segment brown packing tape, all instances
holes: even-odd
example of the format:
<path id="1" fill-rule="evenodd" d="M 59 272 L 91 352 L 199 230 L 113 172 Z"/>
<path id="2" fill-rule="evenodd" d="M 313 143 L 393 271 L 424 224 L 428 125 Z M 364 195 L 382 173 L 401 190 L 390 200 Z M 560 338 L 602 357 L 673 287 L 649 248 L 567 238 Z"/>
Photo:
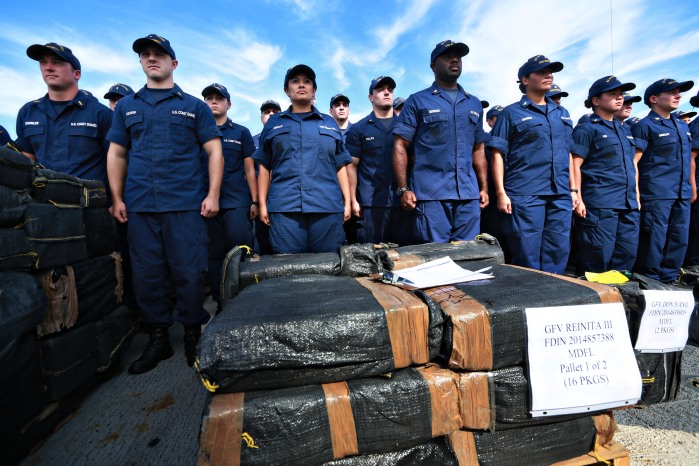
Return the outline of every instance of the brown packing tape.
<path id="1" fill-rule="evenodd" d="M 66 275 L 61 274 L 54 280 L 54 269 L 49 269 L 39 273 L 40 281 L 48 299 L 48 305 L 42 322 L 37 325 L 37 336 L 41 337 L 73 327 L 78 317 L 78 299 L 73 268 L 70 266 L 66 266 Z"/>
<path id="2" fill-rule="evenodd" d="M 462 421 L 462 428 L 478 430 L 490 430 L 494 429 L 495 419 L 495 412 L 494 397 L 490 395 L 494 393 L 494 381 L 491 373 L 487 372 L 470 372 L 468 373 L 459 373 L 460 406 L 460 410 Z"/>
<path id="3" fill-rule="evenodd" d="M 601 303 L 612 303 L 623 302 L 620 292 L 615 288 L 610 286 L 592 282 L 581 280 L 571 277 L 551 273 L 508 264 L 506 266 L 547 275 L 588 288 L 594 291 L 599 295 Z"/>
<path id="4" fill-rule="evenodd" d="M 359 449 L 356 428 L 349 396 L 349 385 L 345 382 L 336 382 L 338 383 L 323 384 L 322 386 L 326 399 L 326 405 L 330 429 L 333 452 L 333 459 L 339 459 L 347 456 L 359 454 Z"/>
<path id="5" fill-rule="evenodd" d="M 203 420 L 200 435 L 198 466 L 215 465 L 238 466 L 240 463 L 243 429 L 244 393 L 233 393 L 229 394 L 219 394 L 212 397 L 209 415 Z"/>
<path id="6" fill-rule="evenodd" d="M 618 429 L 612 412 L 610 411 L 593 416 L 594 423 L 597 433 L 597 443 L 602 446 L 605 446 L 611 444 L 615 433 Z"/>
<path id="7" fill-rule="evenodd" d="M 452 286 L 444 286 L 425 290 L 426 294 L 438 303 L 445 314 L 451 319 L 453 332 L 452 343 L 452 351 L 449 363 L 449 368 L 468 368 L 474 370 L 491 370 L 493 365 L 492 348 L 492 337 L 488 310 L 484 305 L 467 295 L 462 291 Z"/>
<path id="8" fill-rule="evenodd" d="M 413 364 L 426 364 L 429 360 L 428 332 L 429 324 L 429 315 L 427 307 L 421 300 L 412 294 L 400 288 L 378 282 L 366 277 L 356 279 L 362 286 L 369 290 L 377 301 L 385 310 L 388 329 L 392 350 L 395 368 L 407 367 Z"/>
<path id="9" fill-rule="evenodd" d="M 121 254 L 117 252 L 113 252 L 111 255 L 115 261 L 115 272 L 117 284 L 114 293 L 116 296 L 116 302 L 122 302 L 123 298 L 124 280 L 122 260 Z"/>
<path id="10" fill-rule="evenodd" d="M 392 257 L 393 262 L 393 266 L 392 270 L 395 271 L 404 269 L 416 266 L 425 263 L 425 259 L 419 256 L 415 255 L 402 255 L 398 254 L 395 258 Z"/>
<path id="11" fill-rule="evenodd" d="M 458 461 L 459 466 L 478 466 L 479 464 L 475 441 L 472 433 L 465 431 L 457 431 L 447 435 L 447 440 Z"/>
<path id="12" fill-rule="evenodd" d="M 462 422 L 459 410 L 459 398 L 458 375 L 447 369 L 443 369 L 433 365 L 418 368 L 418 370 L 428 385 L 430 394 L 431 404 L 432 438 L 439 437 L 450 433 L 460 429 Z"/>

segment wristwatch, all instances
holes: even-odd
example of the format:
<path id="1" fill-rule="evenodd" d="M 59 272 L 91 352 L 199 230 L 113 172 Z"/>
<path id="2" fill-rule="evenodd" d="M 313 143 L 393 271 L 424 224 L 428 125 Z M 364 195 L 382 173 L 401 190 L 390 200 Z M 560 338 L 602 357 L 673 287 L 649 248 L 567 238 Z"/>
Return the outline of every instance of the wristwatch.
<path id="1" fill-rule="evenodd" d="M 408 191 L 408 188 L 406 187 L 400 187 L 396 189 L 396 194 L 398 197 L 402 197 L 402 193 L 403 194 Z"/>

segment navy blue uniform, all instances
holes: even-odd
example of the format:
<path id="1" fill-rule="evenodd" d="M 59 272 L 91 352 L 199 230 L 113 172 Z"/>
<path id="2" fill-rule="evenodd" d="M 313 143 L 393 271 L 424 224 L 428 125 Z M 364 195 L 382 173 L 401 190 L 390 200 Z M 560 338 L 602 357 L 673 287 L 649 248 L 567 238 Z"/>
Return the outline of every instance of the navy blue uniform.
<path id="1" fill-rule="evenodd" d="M 699 265 L 699 203 L 695 200 L 691 205 L 689 243 L 684 262 L 684 266 Z M 695 119 L 690 123 L 689 127 L 692 139 L 692 151 L 699 151 L 699 119 Z M 695 170 L 695 184 L 697 179 L 699 179 L 699 170 Z"/>
<path id="2" fill-rule="evenodd" d="M 483 128 L 482 104 L 478 98 L 466 93 L 459 84 L 455 102 L 434 82 L 431 87 L 411 95 L 406 101 L 393 131 L 394 135 L 411 142 L 414 153 L 414 167 L 408 178 L 408 186 L 417 198 L 414 239 L 420 242 L 447 242 L 455 240 L 472 240 L 480 231 L 480 190 L 473 164 L 473 146 L 485 142 L 487 136 Z"/>
<path id="3" fill-rule="evenodd" d="M 547 98 L 544 109 L 534 104 L 526 95 L 519 102 L 506 106 L 499 116 L 487 145 L 502 153 L 504 161 L 504 188 L 511 202 L 512 215 L 504 215 L 503 228 L 511 250 L 513 264 L 560 274 L 564 272 L 569 254 L 569 250 L 572 203 L 570 195 L 570 150 L 572 142 L 572 121 L 566 109 Z"/>
<path id="4" fill-rule="evenodd" d="M 402 209 L 395 193 L 396 186 L 392 164 L 393 138 L 392 130 L 395 124 L 395 118 L 392 118 L 388 129 L 373 112 L 352 126 L 346 135 L 346 147 L 351 156 L 358 159 L 356 198 L 362 209 L 362 217 L 358 222 L 357 240 L 361 243 L 371 243 L 392 242 L 402 245 L 410 244 L 410 231 L 409 214 Z"/>
<path id="5" fill-rule="evenodd" d="M 607 121 L 594 114 L 588 123 L 577 127 L 574 131 L 572 153 L 584 159 L 580 169 L 581 173 L 580 195 L 588 213 L 585 218 L 575 217 L 578 253 L 578 272 L 603 272 L 609 270 L 631 270 L 635 261 L 638 241 L 640 214 L 636 197 L 636 188 L 634 159 L 636 147 L 630 130 L 615 119 Z"/>
<path id="6" fill-rule="evenodd" d="M 631 128 L 637 147 L 643 154 L 638 164 L 641 207 L 641 223 L 640 238 L 635 271 L 664 282 L 671 282 L 676 280 L 687 249 L 690 217 L 690 204 L 692 193 L 690 181 L 691 138 L 688 125 L 674 116 L 666 119 L 652 111 Z"/>
<path id="7" fill-rule="evenodd" d="M 101 180 L 108 186 L 106 167 L 106 156 L 108 148 L 106 137 L 112 123 L 112 113 L 110 109 L 97 101 L 93 96 L 79 91 L 76 97 L 63 106 L 62 111 L 57 114 L 54 105 L 47 95 L 41 98 L 27 103 L 19 111 L 16 124 L 17 142 L 24 151 L 34 155 L 38 163 L 52 170 L 68 174 L 85 179 Z"/>
<path id="8" fill-rule="evenodd" d="M 221 136 L 211 111 L 201 100 L 186 94 L 176 84 L 172 90 L 151 90 L 145 87 L 133 95 L 121 98 L 115 109 L 112 127 L 108 135 L 109 140 L 128 149 L 128 169 L 124 194 L 124 200 L 129 218 L 128 238 L 130 247 L 136 299 L 143 313 L 144 322 L 151 327 L 169 327 L 174 321 L 169 297 L 170 291 L 169 271 L 176 285 L 178 321 L 186 325 L 204 324 L 210 315 L 203 309 L 204 291 L 204 275 L 207 265 L 207 234 L 205 221 L 200 213 L 201 205 L 207 194 L 202 174 L 201 157 L 201 146 L 212 139 Z"/>
<path id="9" fill-rule="evenodd" d="M 260 135 L 260 145 L 252 158 L 270 171 L 271 178 L 267 202 L 267 209 L 270 216 L 270 239 L 275 253 L 325 252 L 337 251 L 344 241 L 343 221 L 344 209 L 342 194 L 336 172 L 351 162 L 351 158 L 345 149 L 339 129 L 331 116 L 320 113 L 314 106 L 312 111 L 305 114 L 295 114 L 289 109 L 271 116 Z"/>
<path id="10" fill-rule="evenodd" d="M 209 256 L 208 277 L 214 302 L 220 303 L 220 287 L 223 262 L 227 252 L 236 246 L 241 245 L 253 246 L 253 227 L 252 221 L 249 217 L 252 199 L 248 183 L 245 175 L 244 160 L 253 156 L 255 149 L 251 132 L 247 128 L 228 119 L 226 123 L 218 127 L 222 135 L 222 145 L 224 161 L 224 170 L 219 201 L 219 212 L 217 216 L 206 219 L 209 242 L 208 252 Z M 208 157 L 202 150 L 202 170 L 208 187 Z"/>

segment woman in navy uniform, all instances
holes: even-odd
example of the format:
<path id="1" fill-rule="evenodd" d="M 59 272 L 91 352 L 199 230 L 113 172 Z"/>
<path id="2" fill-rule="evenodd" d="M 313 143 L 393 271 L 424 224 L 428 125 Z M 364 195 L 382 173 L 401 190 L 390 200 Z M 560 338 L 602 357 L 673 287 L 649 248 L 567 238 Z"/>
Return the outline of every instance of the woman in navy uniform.
<path id="1" fill-rule="evenodd" d="M 594 82 L 590 88 L 585 106 L 594 110 L 589 122 L 576 128 L 573 133 L 573 145 L 572 149 L 576 186 L 580 186 L 579 203 L 575 210 L 576 218 L 575 227 L 578 252 L 578 274 L 588 271 L 601 272 L 609 270 L 631 270 L 635 261 L 639 230 L 640 213 L 638 207 L 636 187 L 635 146 L 631 130 L 614 116 L 624 105 L 624 91 L 636 88 L 634 83 L 621 83 L 615 76 L 606 76 Z"/>
<path id="2" fill-rule="evenodd" d="M 339 128 L 331 116 L 320 113 L 312 104 L 317 87 L 315 72 L 306 65 L 296 65 L 287 71 L 283 87 L 292 102 L 287 110 L 272 116 L 265 126 L 260 136 L 260 144 L 253 157 L 259 164 L 258 188 L 261 220 L 270 226 L 270 239 L 274 253 L 332 252 L 339 249 L 345 239 L 343 224 L 350 216 L 350 204 L 349 185 L 346 165 L 353 161 L 344 146 Z"/>

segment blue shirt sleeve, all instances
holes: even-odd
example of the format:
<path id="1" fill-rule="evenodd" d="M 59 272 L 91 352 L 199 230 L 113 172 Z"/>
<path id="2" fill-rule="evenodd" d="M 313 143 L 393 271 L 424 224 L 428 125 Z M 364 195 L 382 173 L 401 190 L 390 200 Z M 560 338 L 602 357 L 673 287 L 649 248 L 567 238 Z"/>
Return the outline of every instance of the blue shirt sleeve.
<path id="1" fill-rule="evenodd" d="M 582 125 L 575 128 L 572 135 L 573 141 L 571 148 L 571 152 L 575 155 L 579 156 L 584 159 L 589 153 L 592 142 L 592 136 L 586 127 L 589 125 Z"/>
<path id="2" fill-rule="evenodd" d="M 207 105 L 202 101 L 197 102 L 197 109 L 196 130 L 198 142 L 203 146 L 205 143 L 217 137 L 222 137 L 222 135 L 216 124 L 213 114 Z"/>
<path id="3" fill-rule="evenodd" d="M 488 147 L 494 148 L 503 154 L 503 156 L 507 156 L 509 149 L 509 136 L 511 124 L 509 114 L 506 109 L 499 116 L 490 134 L 490 138 L 487 142 Z"/>
<path id="4" fill-rule="evenodd" d="M 412 142 L 415 133 L 418 125 L 419 113 L 417 106 L 416 100 L 412 95 L 408 97 L 405 103 L 393 130 L 393 134 L 401 137 L 411 142 Z"/>
<path id="5" fill-rule="evenodd" d="M 361 141 L 360 132 L 358 129 L 359 125 L 356 124 L 350 127 L 345 136 L 345 142 L 346 148 L 349 153 L 351 157 L 357 158 L 361 158 Z"/>
<path id="6" fill-rule="evenodd" d="M 699 150 L 699 123 L 697 123 L 699 119 L 694 119 L 691 123 L 689 127 L 691 133 L 692 143 L 692 147 L 691 145 L 692 150 Z"/>
<path id="7" fill-rule="evenodd" d="M 253 138 L 250 131 L 247 128 L 243 127 L 241 140 L 242 146 L 242 154 L 243 158 L 253 157 L 252 156 L 255 151 L 255 146 Z"/>
<path id="8" fill-rule="evenodd" d="M 16 124 L 16 132 L 17 136 L 16 143 L 21 147 L 23 151 L 32 154 L 36 154 L 29 140 L 24 137 L 24 122 L 26 118 L 25 115 L 27 112 L 27 106 L 30 104 L 25 104 L 20 110 L 17 117 Z"/>
<path id="9" fill-rule="evenodd" d="M 483 128 L 483 114 L 482 110 L 479 114 L 479 118 L 478 123 L 474 137 L 474 145 L 487 142 L 490 138 L 490 134 L 485 132 Z"/>
<path id="10" fill-rule="evenodd" d="M 130 133 L 128 132 L 123 115 L 123 107 L 121 99 L 117 104 L 113 112 L 111 126 L 106 139 L 111 142 L 114 142 L 129 149 L 131 141 Z"/>
<path id="11" fill-rule="evenodd" d="M 644 122 L 640 122 L 632 127 L 632 133 L 634 140 L 637 149 L 644 153 L 648 146 L 648 142 L 650 139 L 650 133 L 649 128 Z"/>

